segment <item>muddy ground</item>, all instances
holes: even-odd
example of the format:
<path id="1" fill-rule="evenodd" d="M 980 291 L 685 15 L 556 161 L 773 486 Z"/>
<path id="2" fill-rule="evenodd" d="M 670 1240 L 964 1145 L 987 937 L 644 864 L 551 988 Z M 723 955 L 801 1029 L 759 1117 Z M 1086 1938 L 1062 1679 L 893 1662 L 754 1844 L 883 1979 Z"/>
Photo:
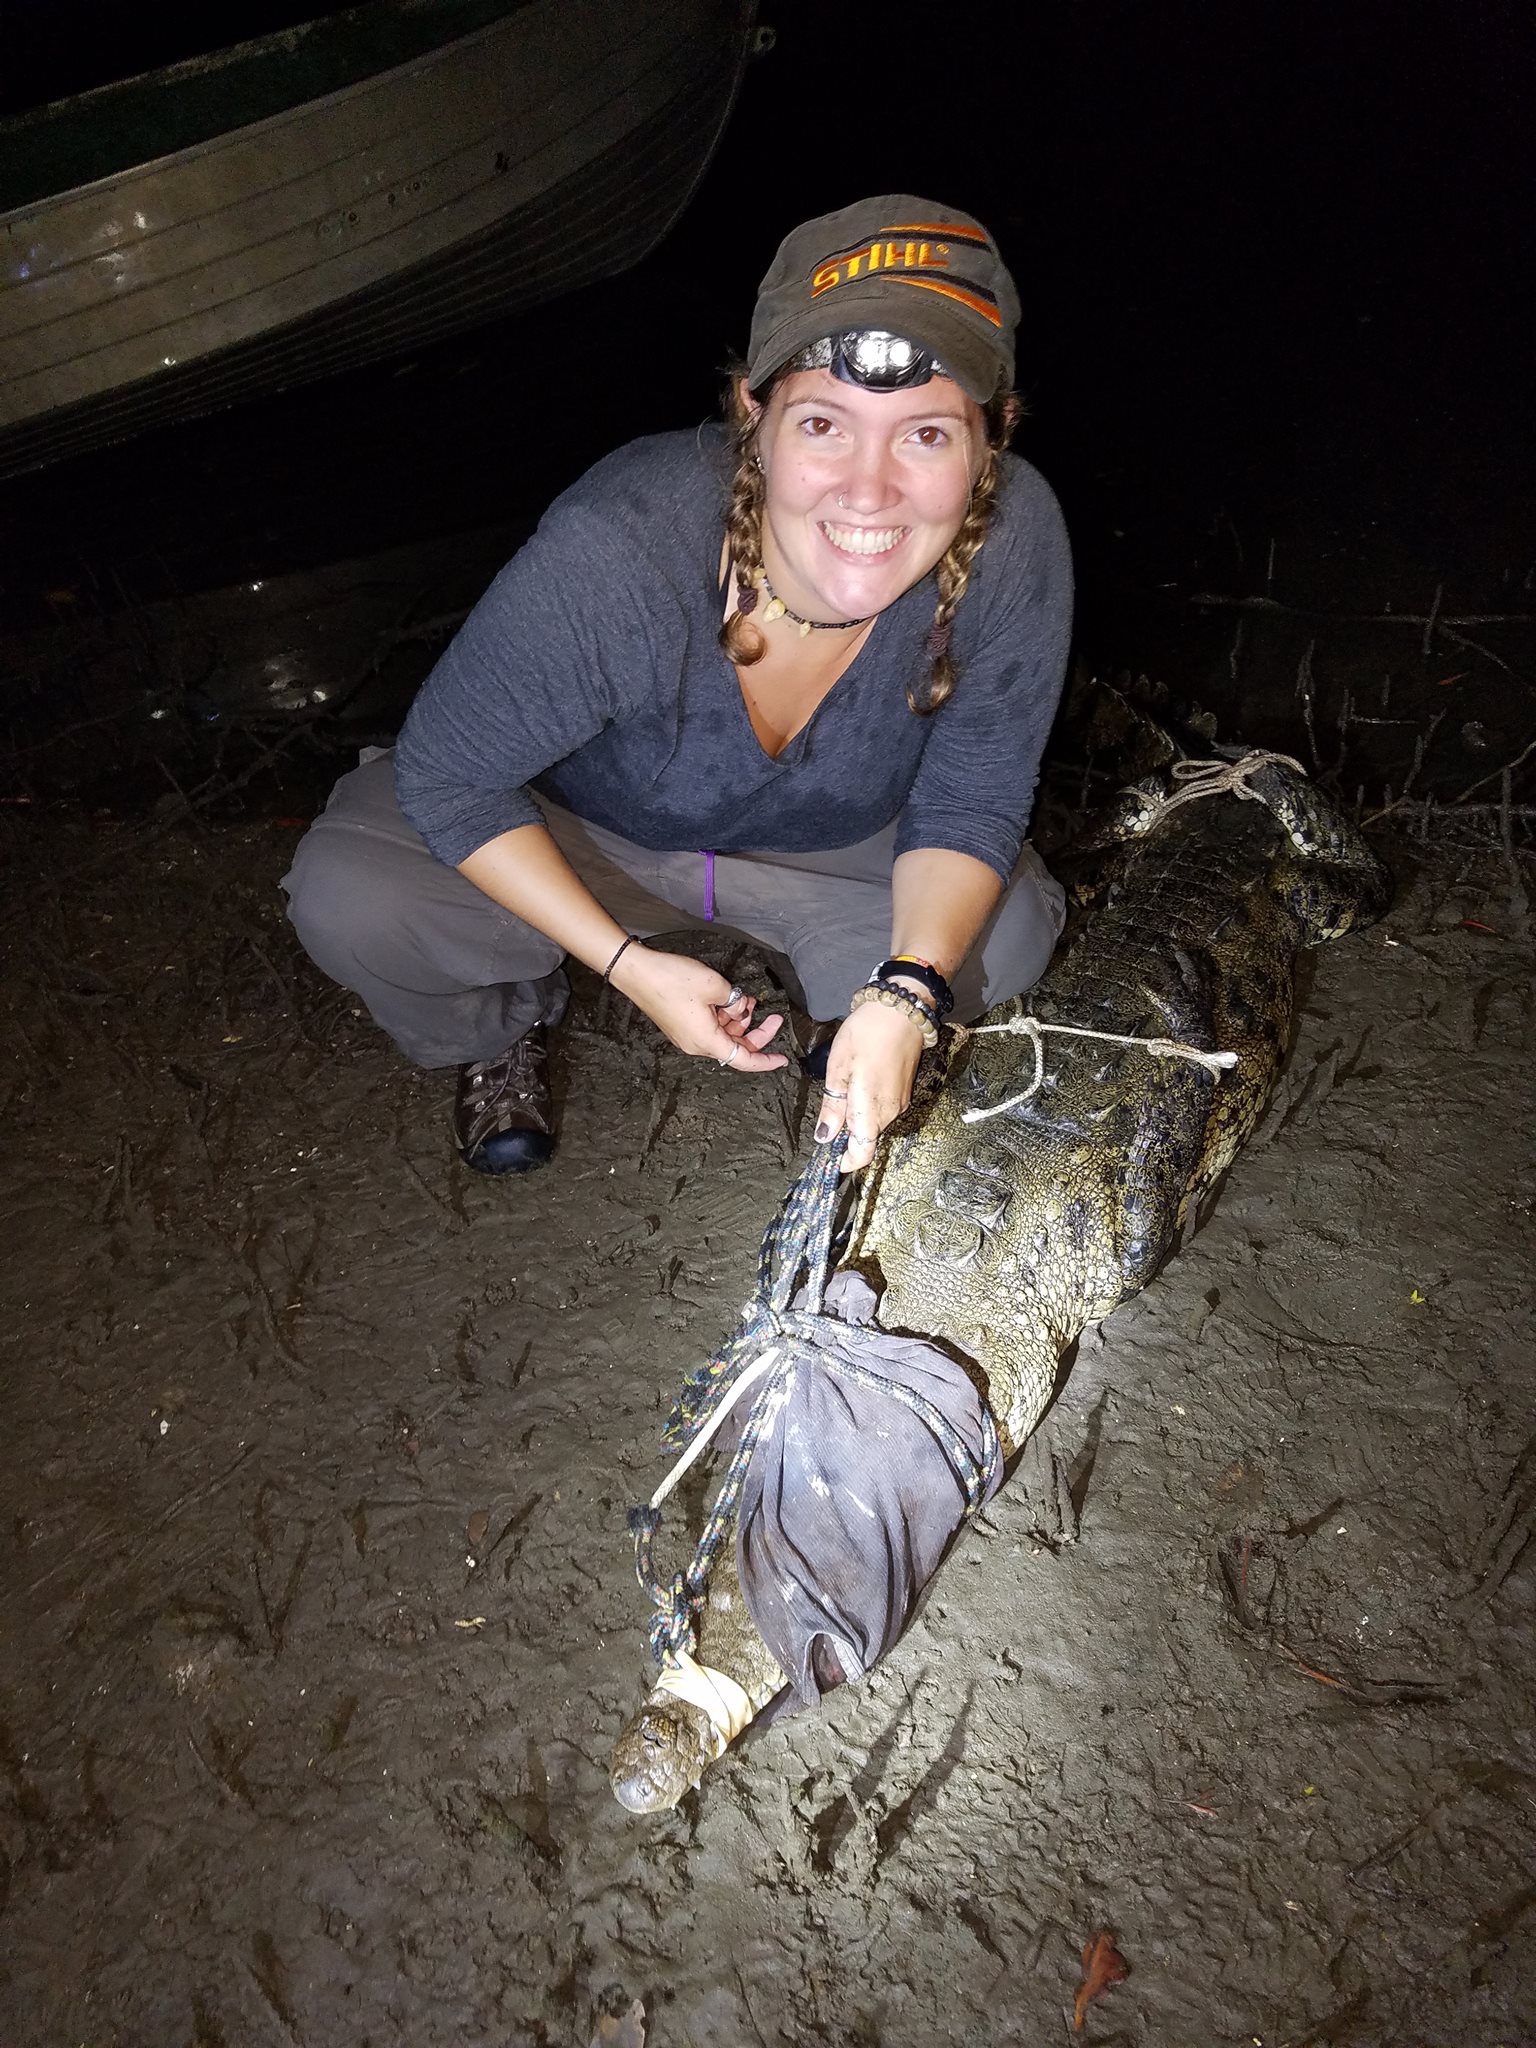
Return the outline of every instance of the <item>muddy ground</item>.
<path id="1" fill-rule="evenodd" d="M 1110 1927 L 1131 1973 L 1090 2008 L 1081 2039 L 1102 2044 L 1529 2048 L 1536 2039 L 1536 1754 L 1530 1709 L 1536 1449 L 1530 1245 L 1536 1185 L 1531 941 L 1523 885 L 1499 852 L 1389 843 L 1403 889 L 1386 926 L 1317 955 L 1283 1091 L 1204 1231 L 1153 1287 L 1086 1340 L 1047 1430 L 1073 1471 L 1081 1540 L 1051 1551 L 1023 1490 L 1007 1489 L 958 1547 L 910 1634 L 871 1681 L 747 1740 L 673 1816 L 634 1819 L 607 1792 L 605 1752 L 647 1681 L 624 1513 L 661 1472 L 656 1430 L 680 1375 L 727 1331 L 750 1283 L 759 1233 L 809 1140 L 804 1084 L 779 1075 L 754 1086 L 687 1060 L 583 978 L 559 1073 L 564 1139 L 548 1172 L 503 1186 L 464 1172 L 447 1147 L 448 1080 L 410 1070 L 296 952 L 276 896 L 296 822 L 143 824 L 36 806 L 1 812 L 10 959 L 4 986 L 4 1440 L 0 2036 L 9 2048 L 500 2048 L 589 2042 L 600 2016 L 641 1998 L 651 2045 L 1045 2043 L 1069 2038 L 1080 1945 Z"/>

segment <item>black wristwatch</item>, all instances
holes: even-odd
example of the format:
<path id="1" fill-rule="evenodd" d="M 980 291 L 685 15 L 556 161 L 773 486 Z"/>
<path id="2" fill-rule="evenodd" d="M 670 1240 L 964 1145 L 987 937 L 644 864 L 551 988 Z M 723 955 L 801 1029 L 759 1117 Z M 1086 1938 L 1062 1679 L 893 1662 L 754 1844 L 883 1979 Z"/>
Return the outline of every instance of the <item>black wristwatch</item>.
<path id="1" fill-rule="evenodd" d="M 941 1022 L 954 1010 L 954 996 L 948 981 L 934 968 L 909 959 L 887 958 L 876 967 L 870 978 L 872 982 L 883 982 L 898 977 L 914 981 L 926 989 L 933 1000 L 937 1020 Z"/>

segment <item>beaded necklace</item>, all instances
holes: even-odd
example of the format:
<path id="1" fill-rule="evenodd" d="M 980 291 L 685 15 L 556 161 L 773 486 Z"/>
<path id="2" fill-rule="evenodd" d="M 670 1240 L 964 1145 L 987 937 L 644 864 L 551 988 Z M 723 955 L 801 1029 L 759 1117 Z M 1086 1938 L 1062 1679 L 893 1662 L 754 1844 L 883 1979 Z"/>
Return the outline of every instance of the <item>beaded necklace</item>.
<path id="1" fill-rule="evenodd" d="M 868 624 L 875 614 L 839 622 L 826 622 L 806 619 L 794 611 L 774 592 L 765 570 L 760 568 L 753 577 L 753 587 L 744 588 L 738 583 L 738 610 L 748 614 L 756 607 L 758 591 L 762 592 L 767 600 L 761 615 L 765 623 L 783 616 L 796 625 L 802 638 L 812 631 L 839 631 Z"/>

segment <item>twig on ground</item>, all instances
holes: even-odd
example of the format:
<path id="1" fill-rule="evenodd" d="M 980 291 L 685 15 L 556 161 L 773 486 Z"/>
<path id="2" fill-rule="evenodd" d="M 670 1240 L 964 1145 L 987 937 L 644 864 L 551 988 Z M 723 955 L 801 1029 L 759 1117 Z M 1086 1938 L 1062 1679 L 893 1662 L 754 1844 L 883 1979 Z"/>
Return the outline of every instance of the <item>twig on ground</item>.
<path id="1" fill-rule="evenodd" d="M 1433 713 L 1424 729 L 1416 735 L 1412 760 L 1401 791 L 1397 797 L 1372 814 L 1365 822 L 1373 822 L 1396 811 L 1409 801 L 1413 786 L 1422 768 L 1427 748 L 1447 712 L 1442 708 Z"/>
<path id="2" fill-rule="evenodd" d="M 1283 1642 L 1277 1642 L 1277 1646 L 1289 1659 L 1299 1671 L 1327 1687 L 1337 1689 L 1346 1689 L 1342 1680 L 1304 1661 Z"/>
<path id="3" fill-rule="evenodd" d="M 190 823 L 194 824 L 198 831 L 206 834 L 201 819 L 196 816 L 186 792 L 168 764 L 161 758 L 157 758 L 156 765 L 158 769 L 184 807 Z"/>
<path id="4" fill-rule="evenodd" d="M 1436 843 L 1450 850 L 1459 850 L 1473 856 L 1501 851 L 1502 807 L 1496 803 L 1451 805 L 1438 803 L 1431 795 L 1413 800 L 1394 813 L 1391 822 L 1403 829 L 1412 829 L 1420 844 Z M 1528 864 L 1536 857 L 1536 848 L 1529 837 L 1536 824 L 1536 805 L 1511 805 L 1508 814 L 1515 857 Z M 1471 868 L 1464 863 L 1451 885 L 1453 889 L 1464 883 Z M 1522 836 L 1516 840 L 1513 827 L 1520 826 Z"/>
<path id="5" fill-rule="evenodd" d="M 461 1207 L 457 1207 L 432 1187 L 405 1149 L 403 1122 L 397 1122 L 392 1138 L 392 1148 L 406 1171 L 437 1214 L 441 1228 L 448 1232 L 459 1233 L 468 1227 L 468 1218 Z"/>
<path id="6" fill-rule="evenodd" d="M 1478 614 L 1443 617 L 1438 614 L 1438 591 L 1436 608 L 1425 614 L 1403 613 L 1392 611 L 1368 614 L 1339 612 L 1324 608 L 1296 606 L 1265 596 L 1236 596 L 1214 593 L 1196 593 L 1187 600 L 1192 606 L 1260 611 L 1345 624 L 1406 624 L 1443 631 L 1454 628 L 1536 624 L 1536 614 Z"/>
<path id="7" fill-rule="evenodd" d="M 274 1352 L 281 1362 L 298 1377 L 308 1377 L 307 1369 L 286 1341 L 279 1326 L 276 1310 L 267 1287 L 253 1261 L 254 1299 Z"/>
<path id="8" fill-rule="evenodd" d="M 1431 608 L 1425 623 L 1422 644 L 1422 652 L 1426 660 L 1432 652 L 1434 634 L 1441 609 L 1444 590 L 1444 582 L 1439 582 L 1436 586 Z"/>
<path id="9" fill-rule="evenodd" d="M 1462 633 L 1452 629 L 1443 619 L 1438 628 L 1452 644 L 1477 655 L 1503 670 L 1513 679 L 1528 689 L 1536 690 L 1536 686 L 1494 650 Z"/>
<path id="10" fill-rule="evenodd" d="M 1513 839 L 1512 824 L 1512 770 L 1506 767 L 1502 772 L 1499 817 L 1501 844 L 1514 895 L 1521 908 L 1521 913 L 1528 919 L 1530 904 L 1530 896 L 1519 864 Z"/>
<path id="11" fill-rule="evenodd" d="M 1391 810 L 1418 816 L 1426 811 L 1443 820 L 1466 819 L 1503 820 L 1507 808 L 1501 803 L 1438 802 L 1432 795 L 1405 800 L 1401 798 L 1395 800 Z M 1511 804 L 1506 813 L 1511 819 L 1523 821 L 1536 820 L 1536 804 Z M 1362 822 L 1369 824 L 1389 813 L 1384 809 L 1368 815 Z"/>
<path id="12" fill-rule="evenodd" d="M 1372 1707 L 1429 1702 L 1454 1697 L 1460 1679 L 1426 1679 L 1382 1680 L 1349 1678 L 1327 1671 L 1301 1655 L 1272 1624 L 1270 1619 L 1282 1581 L 1280 1561 L 1273 1558 L 1277 1579 L 1261 1615 L 1255 1611 L 1249 1596 L 1249 1565 L 1255 1555 L 1270 1555 L 1248 1535 L 1233 1537 L 1217 1553 L 1223 1583 L 1233 1615 L 1241 1630 L 1260 1646 L 1274 1650 L 1298 1671 L 1355 1703 Z"/>
<path id="13" fill-rule="evenodd" d="M 142 704 L 137 699 L 110 712 L 79 720 L 50 733 L 46 739 L 6 749 L 6 760 L 13 769 L 41 754 L 51 752 L 74 737 L 111 725 L 119 724 L 141 712 Z M 0 688 L 12 678 L 0 677 Z"/>
<path id="14" fill-rule="evenodd" d="M 1536 738 L 1533 738 L 1517 756 L 1467 786 L 1452 802 L 1457 805 L 1491 782 L 1510 776 L 1536 753 Z M 1502 799 L 1499 808 L 1502 814 L 1504 808 Z"/>
<path id="15" fill-rule="evenodd" d="M 1454 1594 L 1454 1606 L 1464 1619 L 1493 1600 L 1536 1530 L 1536 1436 L 1531 1437 L 1516 1460 L 1497 1509 L 1493 1512 Z"/>
<path id="16" fill-rule="evenodd" d="M 1336 625 L 1410 625 L 1422 629 L 1426 656 L 1435 634 L 1497 667 L 1535 695 L 1536 683 L 1484 642 L 1469 637 L 1466 627 L 1529 626 L 1536 624 L 1536 614 L 1462 614 L 1446 616 L 1439 611 L 1440 591 L 1437 587 L 1435 604 L 1429 613 L 1386 612 L 1374 613 L 1349 613 L 1287 604 L 1266 596 L 1233 596 L 1211 592 L 1197 593 L 1188 600 L 1190 606 L 1320 621 Z"/>
<path id="17" fill-rule="evenodd" d="M 652 1071 L 651 1106 L 646 1129 L 636 1161 L 636 1170 L 643 1169 L 659 1141 L 662 1132 L 678 1105 L 681 1091 L 681 1083 L 674 1082 L 669 1089 L 666 1085 L 664 1067 L 668 1047 L 663 1042 L 655 1052 Z"/>
<path id="18" fill-rule="evenodd" d="M 1308 642 L 1298 664 L 1296 694 L 1301 706 L 1304 727 L 1314 772 L 1320 771 L 1322 766 L 1317 740 L 1314 717 L 1315 687 L 1313 664 L 1317 638 L 1313 636 Z"/>

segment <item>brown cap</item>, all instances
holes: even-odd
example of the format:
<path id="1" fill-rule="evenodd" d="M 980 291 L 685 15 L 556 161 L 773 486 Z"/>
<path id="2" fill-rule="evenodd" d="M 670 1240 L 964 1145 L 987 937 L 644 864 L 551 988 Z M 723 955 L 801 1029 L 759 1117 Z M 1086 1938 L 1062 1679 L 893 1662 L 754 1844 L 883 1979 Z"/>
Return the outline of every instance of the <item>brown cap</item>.
<path id="1" fill-rule="evenodd" d="M 760 286 L 750 334 L 746 383 L 755 390 L 801 349 L 831 334 L 863 329 L 887 330 L 930 350 L 956 382 L 980 405 L 1013 384 L 1015 331 L 1020 311 L 1016 288 L 986 228 L 966 214 L 908 195 L 869 198 L 801 225 L 786 236 Z"/>

